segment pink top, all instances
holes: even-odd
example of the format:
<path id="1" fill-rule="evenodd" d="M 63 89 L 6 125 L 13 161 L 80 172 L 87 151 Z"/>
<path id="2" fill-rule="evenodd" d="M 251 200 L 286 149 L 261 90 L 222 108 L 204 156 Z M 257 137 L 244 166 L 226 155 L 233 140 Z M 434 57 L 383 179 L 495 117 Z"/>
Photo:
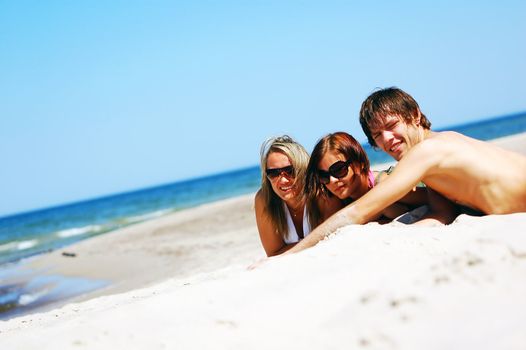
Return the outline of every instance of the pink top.
<path id="1" fill-rule="evenodd" d="M 369 169 L 368 176 L 368 188 L 370 189 L 374 187 L 375 182 L 375 178 L 374 173 L 370 170 Z M 348 198 L 343 200 L 346 205 L 354 201 L 351 197 Z"/>
<path id="2" fill-rule="evenodd" d="M 371 170 L 369 170 L 368 175 L 368 186 L 369 188 L 373 188 L 375 183 L 375 179 L 374 174 Z"/>

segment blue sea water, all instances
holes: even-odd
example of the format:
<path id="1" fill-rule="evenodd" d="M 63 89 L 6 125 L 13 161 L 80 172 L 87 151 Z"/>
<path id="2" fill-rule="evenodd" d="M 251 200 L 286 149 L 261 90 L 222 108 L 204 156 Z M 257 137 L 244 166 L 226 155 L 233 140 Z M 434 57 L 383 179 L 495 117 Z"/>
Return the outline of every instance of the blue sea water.
<path id="1" fill-rule="evenodd" d="M 0 264 L 14 261 L 71 244 L 80 240 L 112 231 L 125 226 L 154 218 L 173 212 L 202 204 L 251 192 L 259 186 L 259 167 L 252 167 L 247 169 L 243 169 L 161 186 L 139 190 L 76 203 L 0 218 Z"/>
<path id="2" fill-rule="evenodd" d="M 84 239 L 115 230 L 122 227 L 202 204 L 257 191 L 260 181 L 259 165 L 248 168 L 175 183 L 51 208 L 0 218 L 0 318 L 14 315 L 24 309 L 30 309 L 27 305 L 36 300 L 35 284 L 49 284 L 49 277 L 34 276 L 21 284 L 10 284 L 6 282 L 12 274 L 19 270 L 12 268 L 16 262 L 29 257 L 66 246 Z M 526 132 L 526 112 L 522 113 L 455 126 L 448 128 L 478 139 L 486 140 L 519 133 Z M 373 150 L 369 145 L 364 145 L 373 165 L 393 160 L 381 152 Z M 59 284 L 71 286 L 67 290 L 77 290 L 70 285 L 82 286 L 82 282 L 62 279 Z M 85 288 L 79 288 L 78 294 L 103 284 L 99 281 L 93 281 Z M 49 299 L 50 293 L 46 293 L 38 302 Z M 61 294 L 56 299 L 69 297 L 71 293 Z"/>
<path id="3" fill-rule="evenodd" d="M 0 319 L 11 318 L 90 291 L 107 285 L 109 281 L 100 281 L 51 275 L 45 271 L 26 271 L 21 260 L 46 252 L 61 248 L 87 238 L 103 234 L 129 225 L 202 204 L 253 192 L 259 187 L 260 167 L 252 167 L 247 169 L 243 169 L 175 183 L 41 210 L 0 218 Z"/>

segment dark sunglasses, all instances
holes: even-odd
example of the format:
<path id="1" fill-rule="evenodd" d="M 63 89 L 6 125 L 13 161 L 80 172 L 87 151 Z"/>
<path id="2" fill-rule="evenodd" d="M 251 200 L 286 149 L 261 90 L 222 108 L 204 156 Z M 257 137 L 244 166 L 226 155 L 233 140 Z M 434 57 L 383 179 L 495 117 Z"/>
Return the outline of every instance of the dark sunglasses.
<path id="1" fill-rule="evenodd" d="M 318 176 L 321 183 L 326 184 L 330 183 L 330 176 L 332 176 L 339 179 L 345 177 L 348 173 L 348 167 L 351 162 L 350 160 L 346 161 L 338 161 L 334 163 L 329 167 L 328 171 L 320 170 L 318 168 Z"/>
<path id="2" fill-rule="evenodd" d="M 294 169 L 292 165 L 280 168 L 272 168 L 266 169 L 266 174 L 269 179 L 274 179 L 281 175 L 282 174 L 284 174 L 289 177 L 294 177 Z"/>

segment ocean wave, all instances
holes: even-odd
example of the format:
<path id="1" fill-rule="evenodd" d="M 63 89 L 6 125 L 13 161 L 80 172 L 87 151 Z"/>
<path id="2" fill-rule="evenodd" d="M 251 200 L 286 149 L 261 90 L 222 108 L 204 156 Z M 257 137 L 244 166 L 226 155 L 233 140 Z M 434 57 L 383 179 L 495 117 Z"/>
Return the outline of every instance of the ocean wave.
<path id="1" fill-rule="evenodd" d="M 25 250 L 33 247 L 38 244 L 38 240 L 32 239 L 34 240 L 17 241 L 11 242 L 4 244 L 0 245 L 0 252 L 5 251 L 16 251 Z"/>
<path id="2" fill-rule="evenodd" d="M 164 209 L 166 210 L 161 210 L 141 215 L 129 217 L 124 220 L 124 222 L 129 223 L 135 223 L 152 219 L 162 216 L 173 211 L 172 209 Z"/>
<path id="3" fill-rule="evenodd" d="M 74 228 L 63 230 L 56 232 L 56 236 L 63 238 L 65 238 L 73 236 L 82 235 L 88 233 L 96 233 L 101 231 L 105 228 L 104 227 L 100 225 L 89 225 L 87 226 Z"/>
<path id="4" fill-rule="evenodd" d="M 32 303 L 44 296 L 48 293 L 48 289 L 44 289 L 31 294 L 23 294 L 19 296 L 18 300 L 18 304 L 22 306 L 24 306 Z"/>

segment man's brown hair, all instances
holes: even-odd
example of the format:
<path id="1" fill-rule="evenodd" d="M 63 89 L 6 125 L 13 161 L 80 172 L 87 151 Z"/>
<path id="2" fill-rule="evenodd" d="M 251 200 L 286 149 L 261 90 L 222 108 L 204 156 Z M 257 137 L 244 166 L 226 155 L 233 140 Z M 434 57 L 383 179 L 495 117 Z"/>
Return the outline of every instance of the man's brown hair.
<path id="1" fill-rule="evenodd" d="M 410 124 L 417 122 L 425 129 L 430 129 L 431 123 L 427 118 L 420 110 L 418 103 L 408 94 L 399 88 L 393 87 L 377 90 L 369 96 L 362 104 L 359 118 L 361 126 L 368 139 L 369 144 L 374 147 L 377 147 L 376 143 L 373 138 L 370 130 L 380 128 L 384 123 L 387 116 L 396 116 L 403 119 L 405 123 Z"/>

